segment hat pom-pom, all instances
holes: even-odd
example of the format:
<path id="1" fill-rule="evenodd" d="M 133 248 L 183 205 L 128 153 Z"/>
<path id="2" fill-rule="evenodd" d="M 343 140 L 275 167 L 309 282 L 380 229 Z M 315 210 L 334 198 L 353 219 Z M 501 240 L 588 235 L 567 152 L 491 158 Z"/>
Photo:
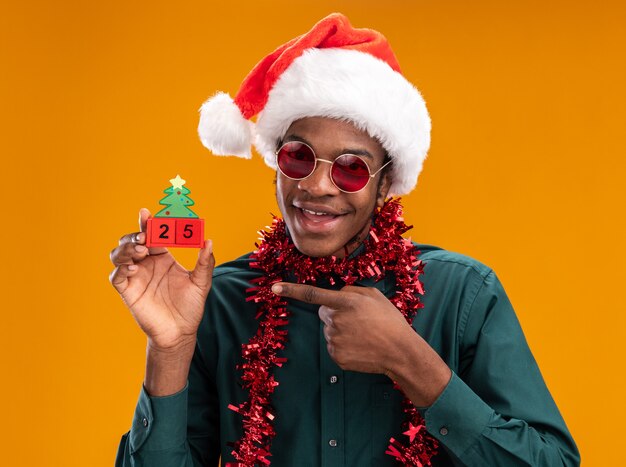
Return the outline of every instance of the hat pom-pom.
<path id="1" fill-rule="evenodd" d="M 249 159 L 251 158 L 252 129 L 253 123 L 243 117 L 239 108 L 228 94 L 220 92 L 207 100 L 200 108 L 200 118 L 198 131 L 202 144 L 215 155 L 233 155 Z"/>

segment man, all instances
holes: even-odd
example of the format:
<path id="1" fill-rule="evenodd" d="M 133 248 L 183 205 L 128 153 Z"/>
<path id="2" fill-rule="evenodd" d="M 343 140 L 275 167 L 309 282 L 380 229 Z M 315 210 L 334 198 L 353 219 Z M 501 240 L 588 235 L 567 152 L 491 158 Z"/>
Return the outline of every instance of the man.
<path id="1" fill-rule="evenodd" d="M 164 248 L 145 248 L 145 227 L 150 213 L 140 211 L 141 231 L 124 236 L 111 256 L 115 267 L 110 279 L 148 338 L 146 375 L 131 431 L 122 438 L 117 466 L 166 466 L 217 465 L 219 457 L 227 465 L 327 466 L 396 465 L 578 465 L 577 449 L 543 381 L 508 299 L 493 272 L 474 260 L 425 245 L 414 245 L 400 236 L 405 230 L 399 203 L 387 195 L 409 193 L 415 184 L 429 145 L 430 120 L 420 93 L 401 76 L 395 56 L 384 38 L 375 31 L 352 28 L 345 17 L 335 14 L 324 19 L 306 34 L 282 46 L 259 63 L 243 83 L 235 99 L 219 93 L 203 105 L 199 130 L 203 143 L 215 153 L 249 157 L 251 139 L 270 167 L 277 168 L 276 196 L 283 219 L 276 219 L 255 252 L 215 269 L 210 241 L 200 252 L 194 271 L 185 271 Z M 248 120 L 259 113 L 256 125 Z"/>

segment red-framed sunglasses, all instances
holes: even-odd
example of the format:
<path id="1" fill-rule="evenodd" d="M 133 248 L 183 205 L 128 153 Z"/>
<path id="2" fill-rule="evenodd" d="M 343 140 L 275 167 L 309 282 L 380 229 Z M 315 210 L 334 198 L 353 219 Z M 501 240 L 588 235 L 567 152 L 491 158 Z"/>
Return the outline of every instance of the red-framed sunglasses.
<path id="1" fill-rule="evenodd" d="M 350 154 L 342 154 L 332 161 L 317 158 L 313 149 L 305 143 L 298 141 L 292 141 L 283 144 L 276 152 L 276 161 L 280 172 L 288 178 L 295 180 L 301 180 L 306 178 L 314 172 L 318 161 L 331 164 L 330 174 L 332 183 L 341 191 L 347 193 L 355 193 L 366 187 L 371 178 L 373 178 L 391 162 L 390 160 L 372 174 L 366 161 L 361 156 Z"/>

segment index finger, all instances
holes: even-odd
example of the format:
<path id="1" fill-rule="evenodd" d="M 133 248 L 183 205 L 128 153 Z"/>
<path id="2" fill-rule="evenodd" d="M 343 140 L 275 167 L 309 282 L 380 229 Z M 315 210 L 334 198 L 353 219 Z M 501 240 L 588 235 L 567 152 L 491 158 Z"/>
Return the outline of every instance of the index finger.
<path id="1" fill-rule="evenodd" d="M 147 222 L 151 215 L 151 214 L 149 210 L 145 208 L 141 208 L 139 212 L 139 224 L 140 232 L 146 232 L 147 226 Z"/>
<path id="2" fill-rule="evenodd" d="M 348 301 L 345 292 L 324 289 L 309 285 L 280 282 L 272 286 L 272 292 L 282 297 L 291 298 L 308 303 L 323 305 L 333 308 L 340 308 L 346 306 Z"/>

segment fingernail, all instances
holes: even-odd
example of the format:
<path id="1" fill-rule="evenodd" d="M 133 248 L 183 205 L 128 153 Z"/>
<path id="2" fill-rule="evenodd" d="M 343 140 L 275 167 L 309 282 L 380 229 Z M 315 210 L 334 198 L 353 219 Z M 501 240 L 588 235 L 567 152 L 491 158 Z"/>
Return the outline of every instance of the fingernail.
<path id="1" fill-rule="evenodd" d="M 136 251 L 140 253 L 143 253 L 146 249 L 146 247 L 142 245 L 136 245 L 135 248 Z"/>
<path id="2" fill-rule="evenodd" d="M 138 266 L 133 264 L 134 265 L 129 265 L 128 268 L 129 271 L 133 271 L 137 270 Z"/>
<path id="3" fill-rule="evenodd" d="M 271 289 L 273 293 L 278 294 L 279 294 L 283 291 L 283 287 L 281 286 L 282 285 L 274 284 Z"/>

